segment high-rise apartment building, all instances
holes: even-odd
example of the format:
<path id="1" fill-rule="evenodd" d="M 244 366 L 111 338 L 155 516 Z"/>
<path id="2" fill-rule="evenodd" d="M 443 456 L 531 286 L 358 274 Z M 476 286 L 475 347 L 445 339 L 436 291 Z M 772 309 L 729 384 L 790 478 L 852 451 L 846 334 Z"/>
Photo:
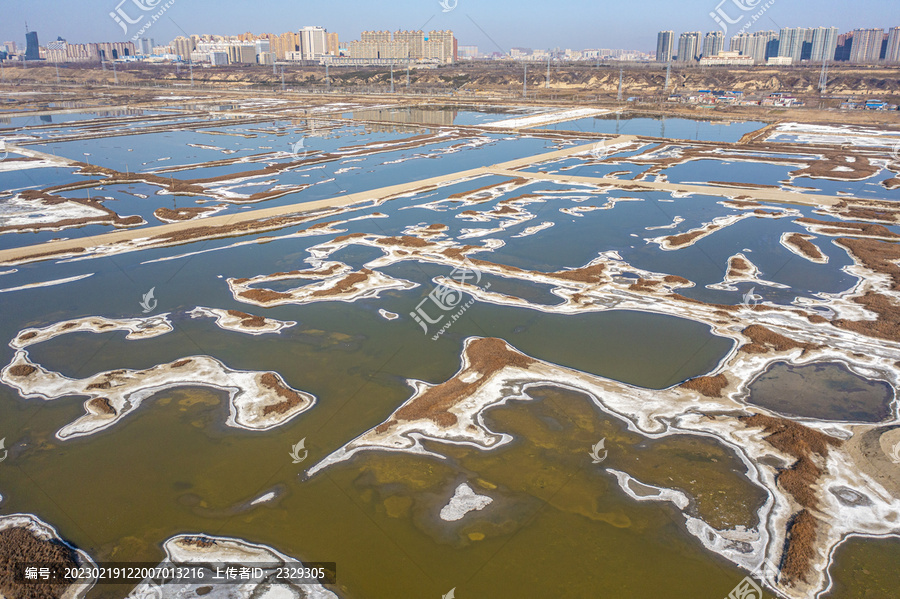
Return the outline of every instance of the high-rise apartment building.
<path id="1" fill-rule="evenodd" d="M 778 34 L 774 31 L 765 31 L 755 32 L 751 34 L 740 34 L 731 38 L 730 50 L 739 52 L 743 55 L 752 57 L 754 64 L 765 64 L 768 58 L 773 56 L 777 56 L 778 44 Z"/>
<path id="2" fill-rule="evenodd" d="M 813 30 L 811 53 L 809 59 L 814 62 L 831 61 L 835 60 L 835 54 L 838 43 L 838 39 L 839 31 L 837 27 L 819 27 Z"/>
<path id="3" fill-rule="evenodd" d="M 306 26 L 299 30 L 300 44 L 300 51 L 304 60 L 314 60 L 326 53 L 326 29 L 316 26 Z"/>
<path id="4" fill-rule="evenodd" d="M 859 64 L 867 64 L 879 62 L 884 36 L 884 29 L 858 29 L 853 31 L 853 40 L 850 53 L 850 61 Z"/>
<path id="5" fill-rule="evenodd" d="M 716 56 L 724 50 L 724 34 L 720 31 L 713 31 L 715 32 L 710 32 L 705 35 L 704 40 L 702 54 L 704 56 Z"/>
<path id="6" fill-rule="evenodd" d="M 699 60 L 699 56 L 701 49 L 701 32 L 685 32 L 680 35 L 679 39 L 677 60 L 680 62 L 694 62 Z"/>
<path id="7" fill-rule="evenodd" d="M 326 53 L 335 56 L 339 56 L 340 52 L 340 48 L 339 39 L 338 33 L 326 33 Z"/>
<path id="8" fill-rule="evenodd" d="M 803 28 L 782 28 L 779 33 L 778 40 L 778 57 L 791 57 L 793 64 L 799 63 L 803 55 L 804 41 L 806 43 L 807 29 Z"/>
<path id="9" fill-rule="evenodd" d="M 446 64 L 456 62 L 457 42 L 451 31 L 431 31 L 427 34 L 420 30 L 417 31 L 397 31 L 392 34 L 388 31 L 363 31 L 359 41 L 351 41 L 346 45 L 351 59 L 358 60 L 400 61 L 411 60 L 432 60 Z"/>
<path id="10" fill-rule="evenodd" d="M 888 36 L 887 49 L 885 59 L 886 62 L 891 63 L 900 63 L 900 26 L 890 29 Z"/>
<path id="11" fill-rule="evenodd" d="M 659 62 L 668 63 L 673 59 L 674 53 L 674 31 L 669 30 L 667 31 L 662 31 L 658 33 L 656 59 Z"/>
<path id="12" fill-rule="evenodd" d="M 171 53 L 180 56 L 182 60 L 188 60 L 196 47 L 195 43 L 193 39 L 179 36 L 174 39 L 170 45 Z"/>

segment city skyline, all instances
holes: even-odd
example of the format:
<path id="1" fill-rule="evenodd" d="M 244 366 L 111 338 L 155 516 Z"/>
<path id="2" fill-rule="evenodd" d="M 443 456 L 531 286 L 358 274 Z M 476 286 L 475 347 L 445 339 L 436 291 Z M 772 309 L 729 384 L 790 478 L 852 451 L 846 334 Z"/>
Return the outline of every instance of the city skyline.
<path id="1" fill-rule="evenodd" d="M 688 31 L 710 32 L 727 28 L 726 39 L 739 32 L 738 26 L 750 24 L 748 18 L 735 25 L 717 23 L 712 14 L 730 15 L 733 21 L 742 15 L 729 0 L 719 3 L 708 0 L 689 0 L 676 4 L 652 0 L 633 6 L 619 6 L 614 19 L 610 19 L 607 8 L 580 0 L 555 4 L 552 11 L 546 11 L 546 4 L 530 0 L 517 1 L 501 0 L 488 6 L 468 0 L 449 0 L 443 5 L 436 0 L 399 0 L 388 10 L 372 3 L 349 2 L 338 12 L 323 6 L 303 6 L 281 0 L 266 2 L 267 10 L 248 13 L 234 0 L 212 3 L 201 0 L 169 0 L 167 10 L 141 37 L 151 37 L 164 44 L 181 35 L 203 34 L 238 35 L 246 32 L 275 34 L 315 24 L 338 34 L 342 40 L 358 39 L 361 32 L 368 30 L 453 30 L 462 45 L 477 45 L 484 52 L 509 52 L 511 47 L 552 48 L 616 48 L 654 52 L 657 32 L 670 29 L 678 33 Z M 0 38 L 24 44 L 26 20 L 30 30 L 40 31 L 42 40 L 65 39 L 72 43 L 129 41 L 137 29 L 133 25 L 125 32 L 110 15 L 119 6 L 126 12 L 138 12 L 130 0 L 86 0 L 77 4 L 52 4 L 47 0 L 11 0 L 3 7 L 4 18 L 0 26 Z M 796 4 L 770 2 L 766 11 L 746 32 L 794 27 L 838 27 L 842 32 L 880 27 L 886 29 L 900 24 L 900 8 L 893 2 L 879 0 L 852 7 L 834 0 L 817 1 L 815 14 Z M 144 1 L 161 9 L 163 2 Z"/>

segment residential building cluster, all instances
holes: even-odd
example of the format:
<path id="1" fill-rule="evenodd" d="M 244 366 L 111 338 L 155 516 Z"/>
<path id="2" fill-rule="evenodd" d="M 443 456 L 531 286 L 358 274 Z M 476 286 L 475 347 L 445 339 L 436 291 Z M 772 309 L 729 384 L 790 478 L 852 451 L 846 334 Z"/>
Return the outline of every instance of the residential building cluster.
<path id="1" fill-rule="evenodd" d="M 855 64 L 900 63 L 900 27 L 895 27 L 887 31 L 883 29 L 858 29 L 840 35 L 838 27 L 799 28 L 739 33 L 729 39 L 728 50 L 725 50 L 725 36 L 720 30 L 704 34 L 698 31 L 681 33 L 676 42 L 674 30 L 658 32 L 656 58 L 658 62 L 698 63 L 702 65 L 741 65 L 764 64 L 780 66 L 810 62 L 817 63 L 837 61 L 845 61 Z"/>
<path id="2" fill-rule="evenodd" d="M 278 35 L 267 33 L 256 35 L 248 32 L 238 36 L 204 35 L 178 36 L 167 45 L 157 45 L 153 39 L 143 37 L 137 42 L 122 42 L 71 44 L 60 37 L 44 46 L 39 45 L 36 32 L 27 32 L 27 49 L 23 53 L 14 41 L 5 42 L 0 49 L 0 60 L 45 60 L 56 63 L 77 62 L 101 62 L 105 60 L 134 61 L 179 61 L 220 66 L 235 64 L 271 64 L 288 61 L 316 64 L 354 64 L 358 65 L 398 63 L 451 64 L 457 60 L 458 46 L 452 31 L 365 31 L 360 40 L 341 44 L 338 35 L 318 26 L 308 26 Z"/>

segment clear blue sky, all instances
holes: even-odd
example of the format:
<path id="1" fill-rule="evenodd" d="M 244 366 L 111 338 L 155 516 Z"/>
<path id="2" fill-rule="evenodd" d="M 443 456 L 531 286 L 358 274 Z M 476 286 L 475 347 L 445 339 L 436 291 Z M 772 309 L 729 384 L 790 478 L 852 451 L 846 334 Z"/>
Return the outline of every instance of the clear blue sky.
<path id="1" fill-rule="evenodd" d="M 167 43 L 183 31 L 192 33 L 238 34 L 246 31 L 280 33 L 307 25 L 319 25 L 339 34 L 341 41 L 357 40 L 360 32 L 367 29 L 453 29 L 461 45 L 477 45 L 483 52 L 516 46 L 539 48 L 623 48 L 655 51 L 656 33 L 661 29 L 710 31 L 719 28 L 709 15 L 721 0 L 443 0 L 455 9 L 444 13 L 438 0 L 176 0 L 145 34 L 158 44 Z M 109 15 L 123 0 L 0 0 L 0 41 L 12 40 L 23 44 L 26 19 L 31 30 L 36 30 L 42 44 L 61 36 L 71 42 L 126 41 L 140 24 L 132 27 L 127 36 Z M 777 0 L 754 26 L 752 30 L 794 26 L 836 26 L 845 31 L 861 27 L 889 28 L 900 25 L 900 0 Z M 121 10 L 133 18 L 143 14 L 133 3 L 157 4 L 156 11 L 168 0 L 125 0 Z M 767 0 L 726 0 L 723 9 L 734 18 L 741 13 L 734 1 L 761 7 Z"/>

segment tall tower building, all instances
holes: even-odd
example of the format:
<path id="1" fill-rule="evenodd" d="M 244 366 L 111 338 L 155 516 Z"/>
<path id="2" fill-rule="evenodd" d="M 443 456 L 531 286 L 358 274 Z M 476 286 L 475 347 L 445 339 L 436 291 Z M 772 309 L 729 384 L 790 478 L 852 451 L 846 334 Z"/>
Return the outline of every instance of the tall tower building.
<path id="1" fill-rule="evenodd" d="M 889 63 L 900 63 L 900 26 L 889 29 L 887 49 L 885 60 Z"/>
<path id="2" fill-rule="evenodd" d="M 812 45 L 810 60 L 814 62 L 831 61 L 835 60 L 835 54 L 838 43 L 838 39 L 839 31 L 837 27 L 833 27 L 827 28 L 823 27 L 819 27 L 813 30 Z"/>
<path id="3" fill-rule="evenodd" d="M 38 35 L 36 31 L 26 32 L 26 41 L 27 43 L 25 56 L 25 60 L 40 60 L 40 52 L 39 48 Z"/>
<path id="4" fill-rule="evenodd" d="M 715 32 L 710 32 L 705 35 L 704 40 L 702 54 L 704 56 L 715 56 L 724 50 L 724 34 L 720 31 L 713 31 Z"/>
<path id="5" fill-rule="evenodd" d="M 694 62 L 699 60 L 699 56 L 701 49 L 701 32 L 685 32 L 680 35 L 679 40 L 677 57 L 679 62 Z"/>
<path id="6" fill-rule="evenodd" d="M 853 40 L 850 55 L 850 61 L 858 64 L 871 63 L 875 63 L 879 61 L 884 37 L 884 33 L 883 29 L 858 29 L 853 31 Z"/>
<path id="7" fill-rule="evenodd" d="M 667 31 L 662 31 L 658 33 L 656 59 L 659 62 L 668 63 L 673 59 L 674 47 L 674 31 L 669 30 Z"/>

